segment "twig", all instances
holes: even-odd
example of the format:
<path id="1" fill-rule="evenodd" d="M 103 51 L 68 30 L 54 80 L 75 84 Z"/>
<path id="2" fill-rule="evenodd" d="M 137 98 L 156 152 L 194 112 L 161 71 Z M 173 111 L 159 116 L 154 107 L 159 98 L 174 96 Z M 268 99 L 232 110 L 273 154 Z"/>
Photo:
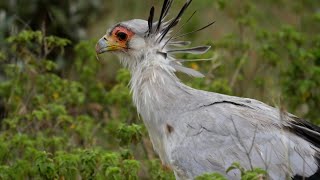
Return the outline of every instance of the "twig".
<path id="1" fill-rule="evenodd" d="M 234 73 L 230 82 L 230 87 L 233 88 L 235 84 L 236 81 L 241 69 L 243 64 L 244 64 L 246 59 L 247 59 L 248 55 L 248 52 L 246 52 L 241 58 L 239 63 Z"/>

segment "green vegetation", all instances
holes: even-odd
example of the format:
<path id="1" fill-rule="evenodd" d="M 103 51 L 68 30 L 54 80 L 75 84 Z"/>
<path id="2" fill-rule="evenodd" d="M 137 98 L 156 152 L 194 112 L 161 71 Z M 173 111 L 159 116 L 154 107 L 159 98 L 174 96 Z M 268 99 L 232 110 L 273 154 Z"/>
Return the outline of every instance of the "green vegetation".
<path id="1" fill-rule="evenodd" d="M 49 24 L 47 34 L 41 27 L 41 21 L 32 22 L 38 29 L 30 30 L 19 28 L 19 32 L 8 36 L 8 29 L 0 32 L 0 118 L 0 179 L 131 179 L 174 179 L 173 173 L 167 168 L 162 166 L 160 161 L 154 153 L 145 128 L 132 103 L 130 92 L 127 85 L 130 78 L 129 71 L 122 69 L 115 71 L 114 57 L 96 59 L 94 50 L 95 40 L 79 41 L 79 36 L 72 36 L 74 28 L 80 29 L 87 24 L 83 23 L 81 27 L 74 25 L 81 22 L 75 14 L 71 19 L 65 18 L 68 14 L 61 5 L 47 4 L 59 19 L 54 25 Z M 288 0 L 258 2 L 249 0 L 245 1 L 206 0 L 193 2 L 193 8 L 205 9 L 186 26 L 186 32 L 194 29 L 207 21 L 208 14 L 212 15 L 212 19 L 218 18 L 214 28 L 190 37 L 198 42 L 205 42 L 214 48 L 202 57 L 189 55 L 181 58 L 207 58 L 214 57 L 213 61 L 185 64 L 206 74 L 205 79 L 194 79 L 178 74 L 186 83 L 196 88 L 233 95 L 255 98 L 293 113 L 316 124 L 320 124 L 318 109 L 320 105 L 320 3 L 310 0 L 293 2 Z M 259 179 L 266 174 L 262 169 L 245 169 L 235 162 L 227 171 L 240 171 L 243 180 Z M 98 6 L 79 3 L 77 15 L 84 17 L 95 8 L 100 11 Z M 196 179 L 227 179 L 220 174 L 206 174 Z M 108 7 L 108 14 L 114 14 L 125 1 L 112 1 L 115 11 Z M 141 1 L 134 13 L 146 17 L 147 13 Z M 26 5 L 20 16 L 32 17 L 26 10 L 35 8 Z M 8 28 L 11 16 L 7 16 L 6 24 L 0 25 L 2 29 Z M 92 15 L 89 22 L 98 22 L 98 20 Z M 224 33 L 211 34 L 218 30 Z M 102 34 L 94 34 L 95 39 Z M 132 0 L 128 4 L 138 3 Z M 67 29 L 66 34 L 60 32 Z M 0 3 L 0 7 L 7 5 Z M 183 2 L 177 1 L 177 5 Z M 108 16 L 109 20 L 114 16 Z"/>

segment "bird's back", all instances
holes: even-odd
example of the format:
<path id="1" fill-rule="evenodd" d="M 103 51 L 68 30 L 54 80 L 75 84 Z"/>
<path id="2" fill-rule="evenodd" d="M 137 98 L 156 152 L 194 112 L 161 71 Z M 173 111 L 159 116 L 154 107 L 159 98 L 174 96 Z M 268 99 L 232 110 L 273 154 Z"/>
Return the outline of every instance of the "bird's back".
<path id="1" fill-rule="evenodd" d="M 173 167 L 185 178 L 202 174 L 206 172 L 218 171 L 222 173 L 234 162 L 238 162 L 244 167 L 248 169 L 258 167 L 267 170 L 272 179 L 283 179 L 297 175 L 309 177 L 315 173 L 319 168 L 317 160 L 315 157 L 319 155 L 319 144 L 317 144 L 320 138 L 318 130 L 305 126 L 304 122 L 285 112 L 281 112 L 277 109 L 256 100 L 229 96 L 191 89 L 187 87 L 188 92 L 193 96 L 180 104 L 188 104 L 188 106 L 182 106 L 180 113 L 176 113 L 166 118 L 172 120 L 167 122 L 170 127 L 165 140 L 167 145 L 166 150 Z M 230 178 L 239 177 L 239 172 L 232 171 L 226 175 Z M 301 135 L 309 133 L 314 133 L 310 137 Z"/>

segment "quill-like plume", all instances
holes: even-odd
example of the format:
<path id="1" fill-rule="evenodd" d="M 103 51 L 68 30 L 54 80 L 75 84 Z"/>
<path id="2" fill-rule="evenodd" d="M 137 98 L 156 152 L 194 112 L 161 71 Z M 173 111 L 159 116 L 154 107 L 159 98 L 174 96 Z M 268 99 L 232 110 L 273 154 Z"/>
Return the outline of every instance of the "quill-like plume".
<path id="1" fill-rule="evenodd" d="M 152 9 L 151 7 L 150 12 L 148 20 L 148 32 L 147 36 L 151 36 L 149 35 L 153 33 L 153 29 L 152 25 L 153 25 L 154 12 L 154 8 L 152 5 Z"/>
<path id="2" fill-rule="evenodd" d="M 175 26 L 177 25 L 181 18 L 181 17 L 185 11 L 189 6 L 192 1 L 193 0 L 187 0 L 183 7 L 181 9 L 177 16 L 176 16 L 161 34 L 158 42 L 161 42 L 170 30 L 171 29 Z"/>
<path id="3" fill-rule="evenodd" d="M 159 32 L 161 25 L 169 10 L 171 6 L 173 0 L 165 0 L 163 4 L 163 5 L 160 16 L 158 22 L 156 32 Z"/>

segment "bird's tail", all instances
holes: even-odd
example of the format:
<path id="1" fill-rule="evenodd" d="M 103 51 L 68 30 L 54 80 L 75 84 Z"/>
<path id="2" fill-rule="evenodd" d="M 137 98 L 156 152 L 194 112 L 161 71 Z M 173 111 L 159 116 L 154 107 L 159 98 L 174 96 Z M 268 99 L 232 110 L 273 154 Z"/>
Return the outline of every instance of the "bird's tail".
<path id="1" fill-rule="evenodd" d="M 296 134 L 300 137 L 306 140 L 311 143 L 316 147 L 319 149 L 320 149 L 320 127 L 311 123 L 307 121 L 296 117 L 292 117 L 293 121 L 291 121 L 289 122 L 290 126 L 289 128 L 292 133 Z"/>
<path id="2" fill-rule="evenodd" d="M 307 121 L 301 119 L 296 117 L 291 117 L 295 120 L 290 122 L 291 127 L 290 128 L 291 132 L 292 132 L 298 135 L 314 145 L 318 150 L 317 154 L 315 155 L 316 161 L 317 159 L 318 168 L 315 174 L 307 178 L 297 175 L 292 178 L 294 180 L 320 180 L 320 150 L 319 152 L 320 146 L 320 127 L 312 124 Z"/>
<path id="3" fill-rule="evenodd" d="M 299 175 L 294 176 L 292 179 L 295 180 L 320 180 L 320 156 L 319 158 L 320 154 L 318 153 L 317 155 L 318 169 L 316 172 L 316 173 L 311 176 L 306 178 L 307 177 L 303 177 Z"/>

